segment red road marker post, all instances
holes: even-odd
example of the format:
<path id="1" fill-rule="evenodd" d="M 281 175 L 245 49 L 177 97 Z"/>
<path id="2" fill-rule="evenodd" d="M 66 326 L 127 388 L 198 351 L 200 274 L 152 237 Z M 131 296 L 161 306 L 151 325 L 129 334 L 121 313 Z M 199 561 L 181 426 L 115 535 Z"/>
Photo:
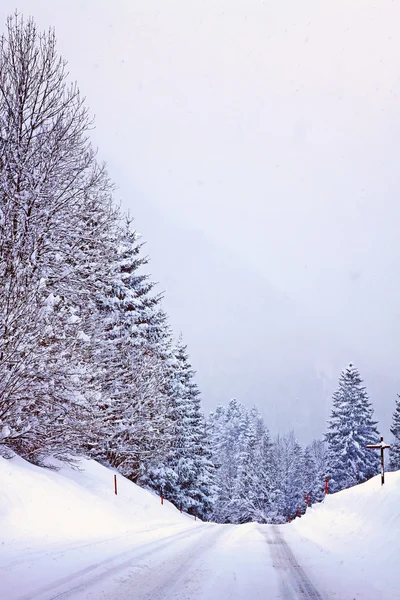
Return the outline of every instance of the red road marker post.
<path id="1" fill-rule="evenodd" d="M 117 477 L 115 473 L 114 475 L 114 492 L 116 496 L 118 492 L 117 489 Z"/>
<path id="2" fill-rule="evenodd" d="M 164 503 L 164 498 L 161 494 L 160 498 L 161 500 L 161 505 L 165 504 Z"/>
<path id="3" fill-rule="evenodd" d="M 325 479 L 325 484 L 324 493 L 326 496 L 329 492 L 329 478 L 328 475 Z"/>

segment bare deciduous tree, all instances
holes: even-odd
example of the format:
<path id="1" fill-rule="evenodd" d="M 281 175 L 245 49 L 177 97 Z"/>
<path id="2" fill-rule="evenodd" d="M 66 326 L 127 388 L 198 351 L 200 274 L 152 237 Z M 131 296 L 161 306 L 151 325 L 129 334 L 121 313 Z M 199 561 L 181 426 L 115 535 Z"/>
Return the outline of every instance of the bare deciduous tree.
<path id="1" fill-rule="evenodd" d="M 91 298 L 95 297 L 98 279 L 94 274 L 100 262 L 105 268 L 111 230 L 119 214 L 112 208 L 111 187 L 103 166 L 98 164 L 88 137 L 91 123 L 77 86 L 67 84 L 66 62 L 57 56 L 54 31 L 39 34 L 33 21 L 14 15 L 7 20 L 7 34 L 0 39 L 0 278 L 2 283 L 0 294 L 0 437 L 24 453 L 41 453 L 44 449 L 71 446 L 66 441 L 68 426 L 83 409 L 85 404 L 74 387 L 77 375 L 86 372 L 79 360 L 79 348 L 84 348 Z"/>

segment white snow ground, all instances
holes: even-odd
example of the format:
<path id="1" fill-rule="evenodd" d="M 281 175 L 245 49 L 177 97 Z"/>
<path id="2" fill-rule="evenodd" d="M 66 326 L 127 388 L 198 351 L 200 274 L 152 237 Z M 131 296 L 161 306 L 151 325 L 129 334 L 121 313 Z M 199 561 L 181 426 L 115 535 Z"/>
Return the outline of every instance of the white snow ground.
<path id="1" fill-rule="evenodd" d="M 378 479 L 331 496 L 292 524 L 276 527 L 253 524 L 237 526 L 202 523 L 187 515 L 181 515 L 168 501 L 162 506 L 158 497 L 118 475 L 118 497 L 113 494 L 113 471 L 91 461 L 81 461 L 79 471 L 66 467 L 56 472 L 35 467 L 18 458 L 6 460 L 0 458 L 0 600 L 7 600 L 210 600 L 241 599 L 284 600 L 306 599 L 319 600 L 393 600 L 400 599 L 400 578 L 398 566 L 400 555 L 400 472 L 387 474 L 387 483 L 382 490 Z"/>

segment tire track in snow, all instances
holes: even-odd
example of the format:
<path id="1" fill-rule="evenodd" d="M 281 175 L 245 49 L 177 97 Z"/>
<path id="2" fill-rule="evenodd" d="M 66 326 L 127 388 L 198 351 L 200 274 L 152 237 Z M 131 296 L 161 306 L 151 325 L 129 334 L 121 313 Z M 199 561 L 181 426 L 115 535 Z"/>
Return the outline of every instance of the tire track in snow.
<path id="1" fill-rule="evenodd" d="M 156 584 L 147 581 L 141 583 L 135 580 L 135 600 L 167 600 L 170 598 L 182 600 L 184 599 L 190 599 L 197 596 L 193 589 L 193 585 L 199 584 L 199 569 L 204 555 L 211 551 L 217 544 L 222 536 L 229 533 L 228 528 L 222 525 L 216 524 L 213 526 L 209 526 L 205 536 L 188 548 L 182 549 L 172 556 L 169 556 L 161 565 L 157 565 L 156 575 L 157 579 Z M 121 599 L 126 597 L 124 594 Z M 116 599 L 120 597 L 115 596 Z"/>
<path id="2" fill-rule="evenodd" d="M 315 587 L 303 569 L 298 563 L 292 551 L 284 539 L 279 526 L 266 526 L 258 528 L 264 536 L 268 544 L 274 568 L 278 571 L 280 579 L 282 600 L 325 600 L 321 594 Z"/>
<path id="3" fill-rule="evenodd" d="M 161 538 L 124 551 L 90 565 L 73 573 L 71 573 L 47 585 L 37 589 L 29 593 L 19 597 L 18 600 L 51 600 L 66 599 L 100 581 L 111 576 L 128 567 L 132 566 L 133 562 L 144 558 L 166 548 L 173 542 L 179 540 L 183 537 L 192 537 L 197 533 L 201 533 L 206 526 L 202 525 L 194 529 L 187 529 L 171 536 L 166 536 Z M 94 572 L 101 571 L 87 579 L 86 575 Z M 57 591 L 57 588 L 62 588 L 68 584 L 68 589 L 63 589 Z M 129 559 L 122 562 L 115 563 L 129 556 Z M 110 563 L 115 564 L 111 568 Z M 141 551 L 146 548 L 145 552 Z M 102 569 L 107 566 L 104 571 Z M 75 580 L 76 585 L 73 585 Z"/>
<path id="4" fill-rule="evenodd" d="M 101 545 L 105 545 L 117 540 L 122 540 L 129 537 L 152 532 L 156 530 L 162 530 L 168 528 L 176 527 L 176 525 L 163 525 L 141 530 L 133 530 L 114 536 L 106 537 L 78 543 L 71 542 L 64 545 L 60 544 L 49 546 L 48 548 L 24 553 L 22 558 L 14 558 L 11 562 L 0 564 L 0 570 L 9 570 L 26 563 L 31 563 L 35 561 L 42 560 L 43 558 L 50 559 L 61 557 L 70 552 L 87 548 L 95 547 Z"/>

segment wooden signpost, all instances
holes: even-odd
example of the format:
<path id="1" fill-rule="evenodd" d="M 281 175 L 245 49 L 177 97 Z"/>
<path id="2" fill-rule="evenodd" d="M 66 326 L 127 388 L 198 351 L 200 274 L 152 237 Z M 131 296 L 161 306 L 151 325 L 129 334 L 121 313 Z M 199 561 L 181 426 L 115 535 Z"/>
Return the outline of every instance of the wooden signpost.
<path id="1" fill-rule="evenodd" d="M 390 445 L 384 443 L 383 438 L 383 436 L 381 436 L 380 441 L 380 443 L 376 445 L 367 445 L 366 448 L 373 449 L 380 449 L 381 457 L 381 483 L 383 486 L 384 482 L 384 450 L 390 448 Z"/>

